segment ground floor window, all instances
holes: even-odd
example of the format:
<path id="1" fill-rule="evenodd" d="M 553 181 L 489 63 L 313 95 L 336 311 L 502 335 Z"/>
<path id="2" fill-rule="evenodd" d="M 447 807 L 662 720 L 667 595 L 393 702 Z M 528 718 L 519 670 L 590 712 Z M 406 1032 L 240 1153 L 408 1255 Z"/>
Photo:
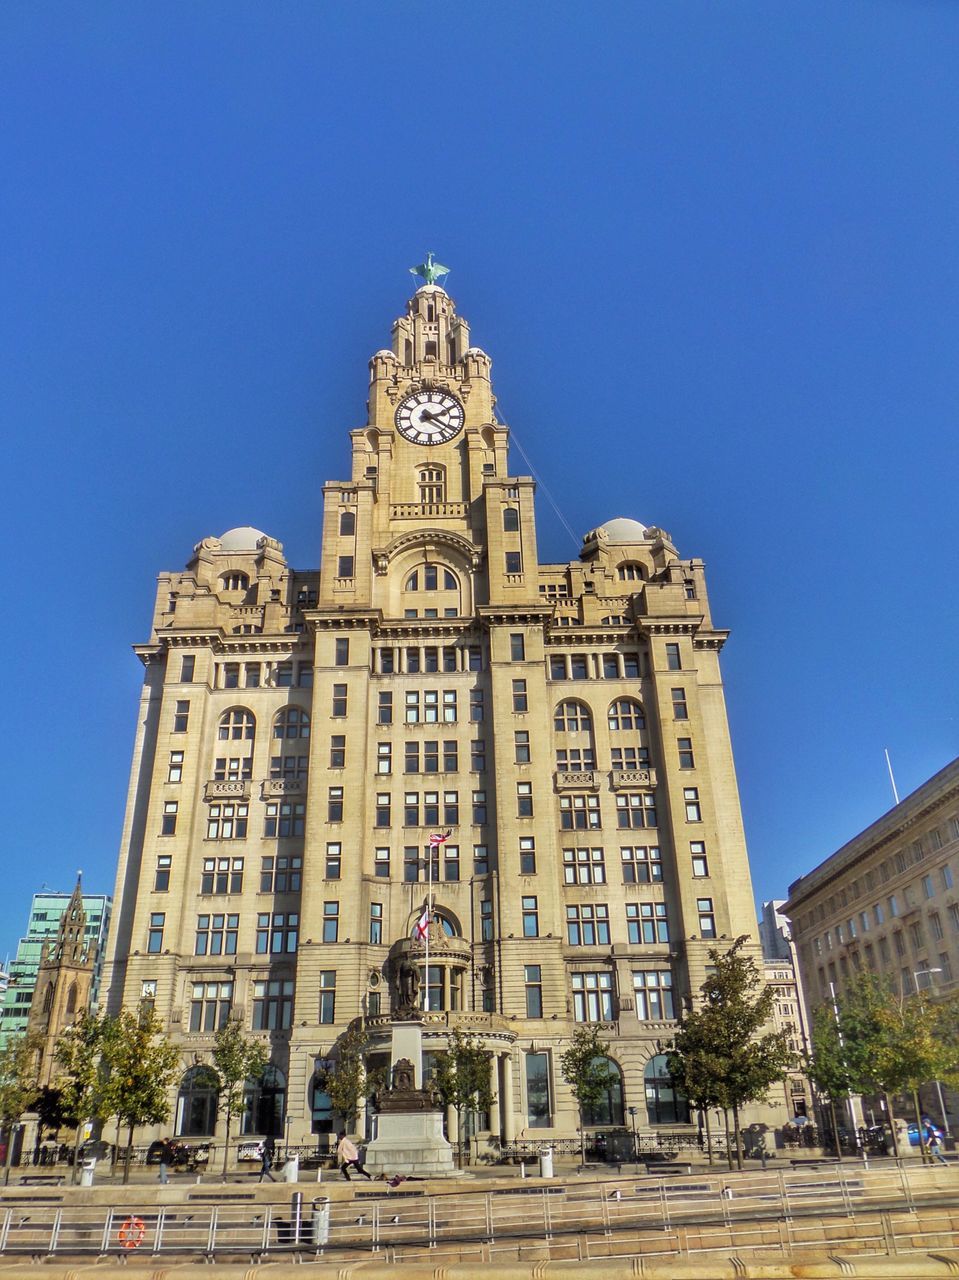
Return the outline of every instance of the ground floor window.
<path id="1" fill-rule="evenodd" d="M 326 1077 L 325 1073 L 314 1073 L 310 1088 L 311 1122 L 311 1132 L 315 1134 L 329 1134 L 334 1131 L 333 1120 L 333 1107 L 331 1098 L 324 1088 Z"/>
<path id="2" fill-rule="evenodd" d="M 616 1062 L 609 1058 L 598 1058 L 593 1061 L 600 1065 L 605 1064 L 606 1076 L 604 1090 L 599 1099 L 593 1104 L 584 1108 L 584 1123 L 589 1126 L 621 1126 L 624 1122 L 623 1091 L 621 1070 Z"/>
<path id="3" fill-rule="evenodd" d="M 551 1117 L 549 1079 L 549 1054 L 533 1052 L 525 1055 L 526 1069 L 527 1119 L 528 1127 L 550 1127 Z"/>
<path id="4" fill-rule="evenodd" d="M 197 1065 L 189 1069 L 182 1078 L 177 1101 L 175 1129 L 176 1136 L 193 1137 L 208 1137 L 214 1135 L 216 1122 L 218 1098 L 217 1078 L 209 1066 Z"/>
<path id="5" fill-rule="evenodd" d="M 668 1070 L 668 1059 L 666 1055 L 660 1054 L 653 1057 L 646 1066 L 644 1080 L 648 1123 L 652 1125 L 684 1124 L 690 1122 L 688 1100 L 675 1088 Z"/>
<path id="6" fill-rule="evenodd" d="M 267 1064 L 258 1080 L 247 1082 L 244 1091 L 244 1109 L 241 1124 L 241 1133 L 247 1134 L 282 1136 L 286 1105 L 286 1078 L 283 1072 L 273 1064 Z"/>

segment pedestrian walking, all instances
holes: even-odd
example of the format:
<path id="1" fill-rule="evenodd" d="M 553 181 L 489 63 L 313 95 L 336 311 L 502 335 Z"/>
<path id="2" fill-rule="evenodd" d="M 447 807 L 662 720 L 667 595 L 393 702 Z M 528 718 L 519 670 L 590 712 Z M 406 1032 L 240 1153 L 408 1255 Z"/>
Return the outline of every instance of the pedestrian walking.
<path id="1" fill-rule="evenodd" d="M 926 1129 L 926 1142 L 927 1150 L 942 1164 L 947 1165 L 948 1163 L 942 1153 L 942 1136 L 939 1130 L 931 1124 L 927 1124 Z"/>
<path id="2" fill-rule="evenodd" d="M 162 1141 L 158 1155 L 159 1163 L 159 1170 L 158 1177 L 161 1185 L 167 1185 L 169 1180 L 169 1167 L 174 1164 L 175 1157 L 173 1145 L 169 1139 Z"/>
<path id="3" fill-rule="evenodd" d="M 348 1171 L 350 1166 L 371 1181 L 372 1177 L 362 1164 L 357 1147 L 346 1135 L 345 1131 L 339 1131 L 336 1155 L 337 1160 L 340 1164 L 341 1172 L 344 1178 L 348 1181 L 352 1180 Z"/>
<path id="4" fill-rule="evenodd" d="M 275 1140 L 271 1134 L 263 1142 L 260 1149 L 261 1167 L 258 1181 L 262 1182 L 265 1177 L 272 1181 L 276 1181 L 272 1173 L 272 1169 L 275 1153 Z"/>

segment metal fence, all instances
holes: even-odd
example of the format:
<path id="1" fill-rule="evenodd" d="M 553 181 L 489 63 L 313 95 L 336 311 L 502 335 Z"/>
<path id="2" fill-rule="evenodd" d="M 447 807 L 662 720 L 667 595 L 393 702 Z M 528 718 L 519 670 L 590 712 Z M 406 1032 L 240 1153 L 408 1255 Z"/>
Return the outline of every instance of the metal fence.
<path id="1" fill-rule="evenodd" d="M 780 1170 L 718 1177 L 712 1175 L 525 1184 L 493 1191 L 426 1192 L 409 1187 L 390 1192 L 381 1187 L 356 1188 L 351 1199 L 310 1198 L 295 1192 L 288 1207 L 260 1202 L 255 1192 L 191 1194 L 186 1204 L 121 1209 L 70 1203 L 53 1196 L 19 1196 L 0 1205 L 0 1255 L 35 1257 L 184 1256 L 258 1260 L 273 1255 L 322 1256 L 334 1261 L 365 1257 L 406 1261 L 428 1258 L 494 1261 L 512 1258 L 580 1258 L 763 1250 L 784 1253 L 810 1245 L 842 1251 L 853 1236 L 856 1252 L 888 1253 L 914 1245 L 919 1233 L 924 1247 L 955 1247 L 959 1241 L 959 1197 L 950 1189 L 945 1193 L 934 1169 L 892 1167 L 869 1171 L 838 1166 L 815 1169 Z"/>

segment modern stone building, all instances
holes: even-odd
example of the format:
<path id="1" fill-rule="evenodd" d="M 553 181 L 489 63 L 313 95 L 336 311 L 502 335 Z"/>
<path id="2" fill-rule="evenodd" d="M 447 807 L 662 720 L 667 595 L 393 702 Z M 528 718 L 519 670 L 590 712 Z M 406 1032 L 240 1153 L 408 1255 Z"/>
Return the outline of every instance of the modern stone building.
<path id="1" fill-rule="evenodd" d="M 373 1062 L 387 1053 L 390 979 L 406 956 L 421 968 L 428 1054 L 444 1047 L 451 1027 L 473 1032 L 493 1054 L 493 1106 L 478 1124 L 494 1145 L 531 1137 L 575 1138 L 579 1119 L 558 1062 L 577 1023 L 596 1023 L 613 1045 L 610 1094 L 589 1118 L 592 1128 L 616 1129 L 635 1106 L 638 1130 L 687 1124 L 686 1106 L 671 1090 L 662 1053 L 678 1007 L 704 980 L 710 948 L 747 933 L 760 953 L 719 662 L 726 633 L 712 623 L 702 561 L 682 558 L 666 532 L 623 517 L 596 524 L 573 563 L 539 562 L 532 479 L 509 469 L 509 428 L 497 419 L 489 362 L 444 289 L 430 282 L 418 289 L 393 327 L 392 346 L 370 360 L 366 421 L 350 433 L 350 478 L 326 483 L 320 569 L 294 569 L 276 539 L 249 527 L 200 541 L 184 570 L 161 574 L 150 639 L 137 647 L 145 675 L 118 876 L 109 968 L 111 1008 L 149 997 L 183 1050 L 184 1073 L 174 1123 L 184 1136 L 213 1133 L 215 1104 L 202 1068 L 216 1028 L 232 1013 L 270 1044 L 272 1067 L 250 1097 L 245 1132 L 284 1131 L 298 1143 L 337 1124 L 315 1068 L 336 1057 L 336 1038 L 359 1016 L 369 1028 Z M 412 935 L 431 891 L 430 961 Z"/>
<path id="2" fill-rule="evenodd" d="M 57 951 L 64 920 L 77 905 L 75 890 L 71 893 L 43 891 L 33 896 L 26 933 L 19 942 L 15 958 L 10 965 L 10 979 L 3 996 L 3 1006 L 0 1010 L 0 1046 L 11 1036 L 24 1033 L 27 1028 L 45 950 L 48 958 Z M 82 915 L 82 948 L 92 960 L 88 993 L 83 996 L 82 1008 L 97 1001 L 106 950 L 106 940 L 111 918 L 112 900 L 107 896 L 83 893 L 80 897 L 79 910 Z"/>
<path id="3" fill-rule="evenodd" d="M 957 758 L 789 888 L 789 898 L 782 909 L 791 921 L 809 1010 L 827 1001 L 858 973 L 867 970 L 887 976 L 902 993 L 954 991 L 959 971 L 959 806 L 959 762 Z M 947 1095 L 950 1121 L 955 1122 L 954 1094 Z M 938 1096 L 923 1100 L 936 1115 Z"/>
<path id="4" fill-rule="evenodd" d="M 764 961 L 766 981 L 774 993 L 774 1030 L 788 1032 L 790 1048 L 796 1056 L 797 1069 L 789 1072 L 783 1083 L 783 1097 L 789 1116 L 812 1116 L 812 1093 L 810 1084 L 799 1066 L 808 1055 L 810 1050 L 806 1012 L 803 998 L 801 974 L 791 935 L 791 924 L 781 912 L 783 899 L 764 902 L 759 924 L 759 932 Z"/>

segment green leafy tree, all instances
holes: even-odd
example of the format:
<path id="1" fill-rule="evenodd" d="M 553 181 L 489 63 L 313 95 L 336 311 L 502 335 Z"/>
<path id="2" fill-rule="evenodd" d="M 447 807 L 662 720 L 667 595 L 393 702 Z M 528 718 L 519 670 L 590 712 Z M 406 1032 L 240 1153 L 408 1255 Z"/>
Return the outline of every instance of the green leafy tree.
<path id="1" fill-rule="evenodd" d="M 811 1030 L 812 1051 L 804 1063 L 805 1073 L 814 1086 L 820 1098 L 828 1103 L 832 1120 L 833 1138 L 837 1156 L 842 1155 L 838 1126 L 836 1103 L 844 1104 L 848 1099 L 852 1090 L 852 1080 L 847 1052 L 836 1010 L 830 1005 L 823 1005 L 813 1011 Z"/>
<path id="2" fill-rule="evenodd" d="M 570 1046 L 562 1055 L 560 1061 L 561 1072 L 573 1095 L 578 1107 L 580 1122 L 581 1152 L 581 1163 L 585 1165 L 585 1113 L 600 1102 L 610 1085 L 611 1069 L 608 1059 L 610 1045 L 600 1037 L 598 1030 L 592 1026 L 580 1026 L 573 1033 Z"/>
<path id="3" fill-rule="evenodd" d="M 0 1052 L 0 1129 L 7 1139 L 7 1154 L 4 1181 L 8 1184 L 14 1137 L 14 1127 L 37 1093 L 39 1054 L 42 1041 L 36 1033 L 28 1033 L 10 1037 Z"/>
<path id="4" fill-rule="evenodd" d="M 772 1083 L 782 1080 L 794 1062 L 787 1032 L 762 1031 L 771 1019 L 775 997 L 756 961 L 743 950 L 750 939 L 743 934 L 725 951 L 709 950 L 711 972 L 701 987 L 702 999 L 700 1006 L 683 1014 L 669 1057 L 674 1076 L 697 1095 L 715 1098 L 725 1114 L 728 1136 L 728 1113 L 732 1111 L 737 1167 L 744 1167 L 740 1127 L 740 1109 L 745 1104 L 765 1098 Z M 731 1166 L 733 1153 L 727 1135 L 727 1154 Z"/>
<path id="5" fill-rule="evenodd" d="M 259 1080 L 268 1061 L 268 1052 L 260 1041 L 246 1035 L 240 1019 L 231 1017 L 215 1035 L 212 1057 L 218 1095 L 218 1105 L 225 1118 L 225 1136 L 223 1162 L 223 1177 L 226 1177 L 233 1116 L 242 1110 L 246 1082 Z"/>
<path id="6" fill-rule="evenodd" d="M 149 1124 L 160 1124 L 168 1118 L 170 1110 L 169 1093 L 181 1070 L 180 1056 L 176 1048 L 163 1033 L 162 1024 L 152 1008 L 144 1003 L 135 1011 L 125 1009 L 104 1028 L 103 1057 L 107 1072 L 104 1099 L 105 1114 L 117 1116 L 118 1126 L 126 1124 L 128 1132 L 124 1164 L 123 1182 L 128 1183 L 135 1127 Z"/>
<path id="7" fill-rule="evenodd" d="M 66 1107 L 62 1089 L 48 1085 L 42 1087 L 30 1106 L 37 1116 L 37 1130 L 36 1149 L 39 1153 L 42 1144 L 44 1132 L 57 1133 L 62 1126 L 75 1123 L 75 1119 Z"/>
<path id="8" fill-rule="evenodd" d="M 333 1050 L 333 1066 L 328 1070 L 318 1073 L 317 1085 L 329 1095 L 333 1109 L 341 1116 L 345 1128 L 354 1130 L 362 1102 L 376 1093 L 385 1083 L 385 1074 L 380 1070 L 367 1068 L 365 1058 L 369 1043 L 368 1032 L 359 1018 L 352 1023 L 338 1039 Z"/>
<path id="9" fill-rule="evenodd" d="M 73 1180 L 77 1180 L 79 1173 L 79 1156 L 85 1122 L 104 1119 L 108 1113 L 106 1109 L 106 1064 L 103 1057 L 105 1041 L 110 1032 L 111 1020 L 88 1011 L 80 1012 L 75 1022 L 60 1034 L 54 1048 L 54 1056 L 57 1067 L 57 1082 L 62 1098 L 63 1108 L 75 1125 Z"/>
<path id="10" fill-rule="evenodd" d="M 714 1156 L 710 1114 L 710 1109 L 722 1107 L 723 1092 L 719 1082 L 721 1068 L 707 1044 L 694 1045 L 691 1030 L 683 1055 L 670 1053 L 667 1058 L 668 1069 L 674 1088 L 685 1096 L 691 1108 L 700 1112 L 704 1121 L 708 1162 L 712 1165 Z"/>
<path id="11" fill-rule="evenodd" d="M 464 1119 L 466 1114 L 488 1109 L 492 1102 L 491 1063 L 493 1055 L 481 1048 L 472 1033 L 464 1034 L 454 1028 L 449 1037 L 447 1050 L 437 1056 L 432 1084 L 444 1105 L 453 1107 L 457 1115 L 460 1138 L 460 1163 L 462 1163 L 462 1145 L 465 1128 Z"/>

